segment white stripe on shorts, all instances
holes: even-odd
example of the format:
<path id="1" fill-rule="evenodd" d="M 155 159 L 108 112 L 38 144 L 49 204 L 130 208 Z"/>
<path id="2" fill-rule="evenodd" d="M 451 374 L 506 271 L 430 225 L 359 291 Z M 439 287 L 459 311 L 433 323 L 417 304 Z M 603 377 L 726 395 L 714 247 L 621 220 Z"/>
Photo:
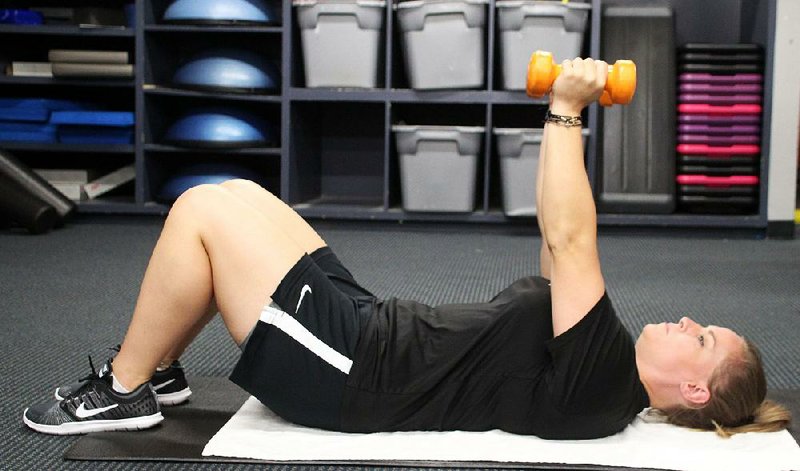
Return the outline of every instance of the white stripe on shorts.
<path id="1" fill-rule="evenodd" d="M 289 314 L 268 304 L 262 311 L 260 316 L 260 320 L 279 329 L 301 344 L 323 360 L 344 373 L 348 375 L 352 365 L 352 360 L 338 352 L 318 338 L 298 321 Z"/>

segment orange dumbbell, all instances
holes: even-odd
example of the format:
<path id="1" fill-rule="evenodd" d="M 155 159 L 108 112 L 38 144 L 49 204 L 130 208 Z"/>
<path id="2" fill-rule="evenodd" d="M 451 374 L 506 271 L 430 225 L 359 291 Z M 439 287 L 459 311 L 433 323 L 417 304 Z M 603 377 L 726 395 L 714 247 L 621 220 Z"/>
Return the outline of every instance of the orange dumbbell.
<path id="1" fill-rule="evenodd" d="M 636 87 L 636 66 L 631 60 L 619 60 L 613 65 L 609 65 L 609 73 L 604 92 L 599 101 L 604 106 L 610 106 L 614 104 L 628 104 L 633 98 Z M 540 98 L 550 91 L 553 83 L 561 72 L 562 67 L 554 62 L 552 53 L 543 51 L 536 51 L 531 57 L 528 68 L 527 85 L 527 95 L 536 98 Z"/>

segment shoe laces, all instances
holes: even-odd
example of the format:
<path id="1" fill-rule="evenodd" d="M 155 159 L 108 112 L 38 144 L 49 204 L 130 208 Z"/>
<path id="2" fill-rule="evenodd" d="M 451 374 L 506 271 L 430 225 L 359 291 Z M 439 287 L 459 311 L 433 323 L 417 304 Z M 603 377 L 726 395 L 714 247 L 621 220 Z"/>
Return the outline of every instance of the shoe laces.
<path id="1" fill-rule="evenodd" d="M 100 377 L 100 376 L 94 367 L 91 355 L 87 355 L 91 370 L 91 373 L 81 380 L 82 381 L 88 381 L 101 378 Z"/>
<path id="2" fill-rule="evenodd" d="M 68 400 L 84 395 L 82 394 L 86 393 L 88 389 L 95 390 L 95 382 L 102 379 L 99 373 L 94 366 L 93 361 L 91 355 L 87 355 L 89 363 L 91 369 L 91 373 L 84 377 L 78 380 L 83 384 L 71 394 L 63 399 Z"/>

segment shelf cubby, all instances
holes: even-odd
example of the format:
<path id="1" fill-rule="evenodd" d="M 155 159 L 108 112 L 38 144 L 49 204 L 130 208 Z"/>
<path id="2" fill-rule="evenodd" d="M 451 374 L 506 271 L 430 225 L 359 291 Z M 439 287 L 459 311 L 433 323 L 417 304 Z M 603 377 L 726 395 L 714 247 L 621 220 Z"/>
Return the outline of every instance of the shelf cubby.
<path id="1" fill-rule="evenodd" d="M 165 148 L 148 146 L 146 152 L 148 166 L 145 168 L 147 185 L 143 188 L 146 203 L 169 205 L 169 201 L 162 200 L 159 196 L 162 187 L 169 178 L 195 166 L 204 166 L 208 168 L 213 168 L 218 165 L 224 168 L 233 167 L 243 169 L 250 174 L 254 175 L 253 179 L 274 193 L 280 194 L 280 155 L 233 150 L 225 151 L 197 148 L 187 152 L 175 152 Z"/>
<path id="2" fill-rule="evenodd" d="M 164 140 L 164 135 L 175 122 L 183 115 L 193 110 L 204 110 L 227 109 L 244 112 L 265 122 L 272 137 L 271 141 L 257 148 L 280 148 L 281 110 L 280 103 L 257 103 L 234 100 L 227 100 L 218 96 L 189 97 L 157 94 L 149 94 L 145 97 L 144 144 L 171 144 Z"/>
<path id="3" fill-rule="evenodd" d="M 385 163 L 385 106 L 381 103 L 328 103 L 292 102 L 290 139 L 293 143 L 290 152 L 290 178 L 295 177 L 299 183 L 290 191 L 289 203 L 294 204 L 303 203 L 317 205 L 331 204 L 364 207 L 382 207 L 384 199 Z"/>
<path id="4" fill-rule="evenodd" d="M 223 41 L 216 35 L 212 35 L 207 32 L 193 31 L 178 35 L 170 31 L 159 31 L 149 31 L 146 36 L 145 53 L 144 80 L 147 84 L 174 88 L 173 77 L 176 71 L 184 64 L 203 51 L 215 50 L 226 51 L 242 51 L 256 55 L 274 66 L 278 72 L 281 66 L 281 44 L 279 40 L 273 41 L 255 40 L 251 34 L 243 33 L 236 33 L 226 34 Z M 280 77 L 276 77 L 278 82 L 278 87 L 273 90 L 259 92 L 258 95 L 280 95 Z M 216 90 L 209 90 L 212 94 Z M 246 92 L 240 95 L 247 96 Z"/>
<path id="5" fill-rule="evenodd" d="M 198 23 L 196 24 L 177 24 L 164 21 L 164 15 L 173 0 L 152 0 L 143 2 L 143 23 L 145 27 L 150 28 L 157 26 L 172 27 L 177 30 L 182 29 L 187 30 L 228 32 L 229 30 L 240 31 L 255 31 L 260 32 L 268 28 L 273 28 L 280 27 L 281 21 L 283 17 L 283 2 L 279 0 L 275 0 L 267 1 L 268 6 L 273 9 L 275 21 L 269 24 L 255 23 L 251 23 L 207 24 Z"/>

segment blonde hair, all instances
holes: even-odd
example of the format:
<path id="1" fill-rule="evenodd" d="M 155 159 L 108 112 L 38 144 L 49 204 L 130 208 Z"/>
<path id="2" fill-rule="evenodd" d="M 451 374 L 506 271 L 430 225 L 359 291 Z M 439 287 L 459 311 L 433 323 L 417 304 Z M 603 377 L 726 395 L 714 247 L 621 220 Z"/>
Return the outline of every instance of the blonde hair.
<path id="1" fill-rule="evenodd" d="M 742 355 L 732 355 L 724 360 L 715 370 L 709 381 L 710 400 L 700 408 L 676 407 L 655 410 L 668 422 L 677 425 L 702 430 L 712 430 L 722 437 L 727 438 L 737 433 L 778 431 L 787 428 L 791 421 L 791 412 L 782 405 L 766 399 L 767 386 L 760 353 L 753 343 L 746 340 Z"/>

